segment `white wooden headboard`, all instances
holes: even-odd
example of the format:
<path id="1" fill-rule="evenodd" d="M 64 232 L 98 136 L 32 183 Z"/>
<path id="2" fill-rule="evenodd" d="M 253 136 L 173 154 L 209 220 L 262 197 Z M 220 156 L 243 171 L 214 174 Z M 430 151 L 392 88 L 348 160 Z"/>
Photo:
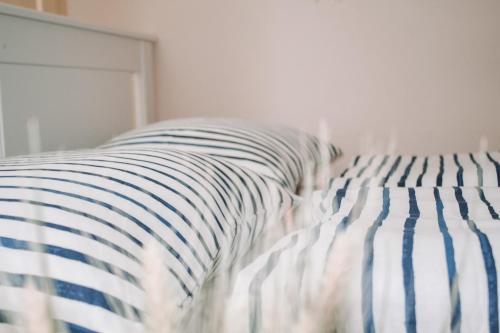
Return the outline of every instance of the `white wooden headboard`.
<path id="1" fill-rule="evenodd" d="M 152 121 L 155 117 L 153 69 L 154 64 L 153 53 L 156 38 L 141 34 L 125 33 L 74 22 L 66 18 L 5 5 L 0 6 L 0 156 L 10 156 L 28 153 L 27 121 L 35 117 L 39 124 L 42 151 L 84 148 L 96 146 L 116 134 Z"/>

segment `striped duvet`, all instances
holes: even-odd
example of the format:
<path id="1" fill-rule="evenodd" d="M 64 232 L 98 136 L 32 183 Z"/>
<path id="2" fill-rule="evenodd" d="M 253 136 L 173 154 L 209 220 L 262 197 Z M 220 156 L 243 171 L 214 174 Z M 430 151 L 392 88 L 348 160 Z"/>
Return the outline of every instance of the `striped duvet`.
<path id="1" fill-rule="evenodd" d="M 204 155 L 184 152 L 149 149 L 145 147 L 138 149 L 118 149 L 83 151 L 54 155 L 7 159 L 0 161 L 0 331 L 8 331 L 25 321 L 29 303 L 28 284 L 40 289 L 47 282 L 50 286 L 50 302 L 57 326 L 72 332 L 143 332 L 144 291 L 140 282 L 146 273 L 142 264 L 143 247 L 150 242 L 158 243 L 167 265 L 169 284 L 176 292 L 169 301 L 187 308 L 206 278 L 215 271 L 223 257 L 233 261 L 245 253 L 267 224 L 279 219 L 280 214 L 290 203 L 290 196 L 272 181 L 236 165 Z"/>
<path id="2" fill-rule="evenodd" d="M 284 238 L 240 273 L 230 300 L 228 324 L 235 332 L 325 332 L 332 326 L 312 329 L 327 316 L 333 316 L 337 330 L 349 332 L 499 332 L 498 261 L 500 257 L 500 189 L 498 185 L 498 152 L 486 154 L 470 154 L 415 158 L 402 156 L 357 156 L 341 177 L 331 180 L 329 188 L 314 194 L 312 217 L 316 218 L 309 226 Z M 318 305 L 324 305 L 326 296 L 330 297 L 326 302 L 341 302 L 337 313 L 324 312 Z M 329 282 L 334 280 L 335 270 L 340 270 L 343 278 L 333 287 Z M 427 160 L 427 172 L 418 179 Z M 304 318 L 309 320 L 304 327 Z"/>

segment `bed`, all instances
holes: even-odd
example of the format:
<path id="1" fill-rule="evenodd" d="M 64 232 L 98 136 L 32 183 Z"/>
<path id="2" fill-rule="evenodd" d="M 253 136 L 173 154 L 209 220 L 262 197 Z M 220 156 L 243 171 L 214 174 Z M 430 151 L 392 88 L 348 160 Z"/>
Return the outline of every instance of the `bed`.
<path id="1" fill-rule="evenodd" d="M 495 332 L 499 331 L 497 264 L 500 248 L 500 152 L 490 151 L 423 156 L 403 155 L 362 155 L 354 157 L 345 171 L 321 185 L 321 180 L 343 152 L 336 145 L 284 126 L 224 118 L 191 118 L 155 122 L 154 89 L 154 37 L 94 27 L 54 16 L 0 5 L 0 146 L 3 157 L 0 161 L 0 331 L 57 332 L 419 332 Z"/>

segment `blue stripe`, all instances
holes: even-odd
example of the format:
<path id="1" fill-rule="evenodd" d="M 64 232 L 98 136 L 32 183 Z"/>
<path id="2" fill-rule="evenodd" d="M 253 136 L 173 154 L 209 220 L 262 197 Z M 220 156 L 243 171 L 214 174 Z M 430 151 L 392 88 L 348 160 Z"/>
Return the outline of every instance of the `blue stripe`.
<path id="1" fill-rule="evenodd" d="M 385 155 L 381 163 L 377 168 L 374 174 L 373 173 L 373 177 L 377 177 L 379 174 L 382 168 L 384 167 L 388 160 L 389 156 L 387 155 Z"/>
<path id="2" fill-rule="evenodd" d="M 385 186 L 387 182 L 394 172 L 395 172 L 399 165 L 401 161 L 402 157 L 400 156 L 398 156 L 395 161 L 391 168 L 385 177 L 381 180 L 380 185 L 381 186 Z"/>
<path id="3" fill-rule="evenodd" d="M 329 183 L 329 184 L 321 193 L 322 200 L 321 201 L 319 205 L 319 208 L 324 215 L 324 216 L 331 216 L 331 215 L 336 213 L 340 207 L 342 200 L 345 196 L 347 188 L 351 182 L 352 178 L 348 178 L 345 182 L 343 188 L 338 189 L 335 194 L 335 195 L 332 200 L 331 203 L 332 212 L 330 212 L 326 215 L 326 208 L 324 207 L 325 197 L 328 195 L 329 191 L 332 187 L 332 186 L 334 179 L 332 178 Z"/>
<path id="4" fill-rule="evenodd" d="M 138 279 L 132 274 L 114 265 L 75 250 L 47 244 L 39 244 L 23 240 L 0 236 L 0 246 L 11 249 L 29 251 L 35 250 L 38 246 L 44 251 L 42 252 L 63 258 L 83 263 L 121 278 L 141 289 Z"/>
<path id="5" fill-rule="evenodd" d="M 353 167 L 356 167 L 361 157 L 361 155 L 358 155 L 354 160 Z"/>
<path id="6" fill-rule="evenodd" d="M 340 208 L 342 201 L 344 198 L 346 194 L 348 188 L 351 181 L 351 179 L 348 179 L 345 183 L 343 188 L 338 190 L 333 200 L 332 201 L 332 211 L 330 215 L 337 213 Z"/>
<path id="7" fill-rule="evenodd" d="M 487 207 L 492 219 L 498 220 L 499 219 L 499 215 L 498 214 L 494 209 L 490 202 L 485 197 L 483 189 L 478 187 L 477 189 L 480 199 Z"/>
<path id="8" fill-rule="evenodd" d="M 345 231 L 348 227 L 354 220 L 358 219 L 366 203 L 368 194 L 369 188 L 365 187 L 361 187 L 359 191 L 358 197 L 356 201 L 348 215 L 343 218 L 338 225 L 337 228 L 338 231 Z M 339 233 L 337 232 L 334 234 L 336 235 Z"/>
<path id="9" fill-rule="evenodd" d="M 97 332 L 81 326 L 76 324 L 58 320 L 53 320 L 54 326 L 57 332 L 62 329 L 62 331 L 72 333 L 97 333 Z M 24 318 L 21 313 L 7 310 L 0 309 L 0 323 L 12 325 L 16 325 L 16 323 L 21 323 Z"/>
<path id="10" fill-rule="evenodd" d="M 457 154 L 453 154 L 453 156 L 455 163 L 458 168 L 457 175 L 457 185 L 459 186 L 463 186 L 463 174 L 464 170 L 460 163 L 459 163 Z"/>
<path id="11" fill-rule="evenodd" d="M 472 153 L 470 153 L 469 156 L 472 162 L 473 162 L 477 169 L 478 185 L 478 186 L 482 187 L 483 185 L 483 170 L 479 163 L 476 161 Z"/>
<path id="12" fill-rule="evenodd" d="M 422 180 L 424 176 L 427 171 L 428 165 L 428 157 L 425 157 L 424 159 L 423 168 L 421 174 L 418 176 L 416 184 L 417 187 L 421 187 L 422 185 Z"/>
<path id="13" fill-rule="evenodd" d="M 496 266 L 494 257 L 490 242 L 486 234 L 483 233 L 469 217 L 468 212 L 468 206 L 462 194 L 461 188 L 455 186 L 455 194 L 459 207 L 462 218 L 466 221 L 469 228 L 478 238 L 482 252 L 483 260 L 487 276 L 488 295 L 489 303 L 488 309 L 489 319 L 489 326 L 490 332 L 499 332 L 498 292 Z"/>
<path id="14" fill-rule="evenodd" d="M 356 178 L 360 178 L 366 169 L 370 166 L 371 166 L 372 163 L 376 155 L 373 155 L 368 161 L 366 165 L 360 169 L 357 175 L 356 174 Z"/>
<path id="15" fill-rule="evenodd" d="M 97 332 L 81 326 L 71 323 L 65 323 L 65 325 L 67 332 L 72 333 L 97 333 Z"/>
<path id="16" fill-rule="evenodd" d="M 494 159 L 493 158 L 489 153 L 486 153 L 487 158 L 494 164 L 496 170 L 497 178 L 497 184 L 500 188 L 500 164 Z"/>
<path id="17" fill-rule="evenodd" d="M 412 156 L 410 163 L 408 165 L 405 170 L 403 175 L 396 185 L 399 187 L 405 187 L 405 184 L 410 172 L 412 167 L 414 164 L 416 160 L 416 156 Z"/>
<path id="18" fill-rule="evenodd" d="M 408 188 L 409 198 L 409 215 L 404 224 L 402 247 L 402 258 L 403 278 L 405 297 L 405 325 L 407 333 L 417 333 L 416 311 L 415 307 L 416 303 L 414 284 L 413 251 L 415 227 L 417 220 L 420 216 L 420 212 L 417 203 L 414 188 Z"/>
<path id="19" fill-rule="evenodd" d="M 6 324 L 10 324 L 11 312 L 12 311 L 8 311 L 0 309 L 0 323 Z"/>
<path id="20" fill-rule="evenodd" d="M 354 158 L 353 165 L 351 167 L 347 167 L 340 175 L 340 177 L 344 177 L 345 176 L 347 172 L 356 167 L 361 157 L 362 156 L 358 155 Z"/>
<path id="21" fill-rule="evenodd" d="M 141 311 L 133 306 L 127 304 L 115 297 L 98 290 L 65 281 L 43 277 L 31 275 L 0 272 L 0 283 L 5 284 L 8 286 L 18 288 L 24 288 L 29 280 L 33 281 L 35 286 L 40 290 L 46 292 L 42 286 L 50 285 L 51 287 L 48 291 L 52 294 L 60 297 L 95 306 L 116 314 L 124 318 L 140 321 L 142 316 Z"/>
<path id="22" fill-rule="evenodd" d="M 450 324 L 451 332 L 460 332 L 461 320 L 461 304 L 459 291 L 458 278 L 456 268 L 454 249 L 453 240 L 448 230 L 444 216 L 444 207 L 439 192 L 438 188 L 434 188 L 434 195 L 436 202 L 436 206 L 438 219 L 438 223 L 441 234 L 442 233 L 446 256 L 450 296 L 452 307 L 451 320 Z"/>
<path id="23" fill-rule="evenodd" d="M 348 215 L 343 217 L 341 221 L 337 224 L 334 235 L 327 249 L 326 256 L 326 261 L 327 263 L 330 256 L 333 246 L 336 240 L 354 221 L 358 219 L 362 211 L 366 204 L 368 195 L 369 189 L 368 187 L 361 187 L 358 191 L 358 196 Z M 325 265 L 325 269 L 327 268 Z"/>
<path id="24" fill-rule="evenodd" d="M 439 155 L 439 172 L 437 176 L 436 183 L 437 187 L 442 186 L 443 182 L 444 166 L 444 160 L 443 156 Z"/>
<path id="25" fill-rule="evenodd" d="M 364 327 L 364 333 L 375 333 L 375 328 L 373 314 L 373 272 L 374 250 L 374 239 L 378 228 L 382 226 L 383 222 L 387 217 L 389 213 L 390 201 L 389 188 L 383 188 L 383 196 L 382 211 L 372 225 L 367 232 L 364 243 L 364 253 L 362 279 L 362 311 Z"/>

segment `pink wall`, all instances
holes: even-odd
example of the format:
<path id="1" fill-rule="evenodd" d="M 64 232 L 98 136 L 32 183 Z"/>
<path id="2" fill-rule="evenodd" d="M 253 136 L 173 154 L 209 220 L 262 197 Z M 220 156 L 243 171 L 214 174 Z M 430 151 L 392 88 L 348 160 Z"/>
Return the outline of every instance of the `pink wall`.
<path id="1" fill-rule="evenodd" d="M 159 36 L 158 59 L 158 111 L 161 119 L 183 116 L 240 116 L 281 121 L 311 131 L 316 131 L 319 118 L 327 120 L 333 139 L 349 153 L 359 151 L 370 136 L 382 150 L 391 137 L 396 138 L 398 151 L 421 153 L 478 149 L 480 136 L 488 136 L 491 148 L 500 149 L 500 1 L 492 0 L 209 0 L 69 0 L 69 16 L 83 21 L 120 28 L 154 33 Z"/>

